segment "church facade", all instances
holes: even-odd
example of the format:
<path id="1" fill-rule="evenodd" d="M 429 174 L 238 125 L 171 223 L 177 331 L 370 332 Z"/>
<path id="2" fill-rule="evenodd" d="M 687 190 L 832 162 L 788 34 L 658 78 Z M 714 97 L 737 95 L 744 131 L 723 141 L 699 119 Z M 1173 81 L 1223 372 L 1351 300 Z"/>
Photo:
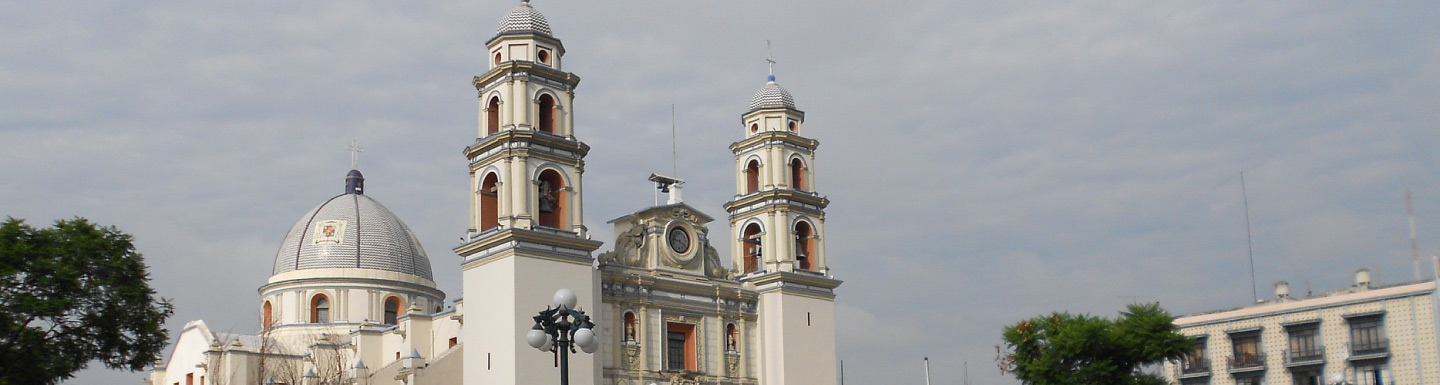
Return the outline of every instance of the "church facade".
<path id="1" fill-rule="evenodd" d="M 636 385 L 658 384 L 831 385 L 836 383 L 834 290 L 842 283 L 829 271 L 823 235 L 827 200 L 815 190 L 812 172 L 818 142 L 804 135 L 804 113 L 772 75 L 751 100 L 737 127 L 746 137 L 728 146 L 735 156 L 735 198 L 724 205 L 731 238 L 711 237 L 712 217 L 680 199 L 682 180 L 656 175 L 650 178 L 671 194 L 667 202 L 608 221 L 617 234 L 610 250 L 598 252 L 604 242 L 591 239 L 584 224 L 583 161 L 590 147 L 580 140 L 588 131 L 575 125 L 573 102 L 579 77 L 562 69 L 565 48 L 541 13 L 523 1 L 502 18 L 496 36 L 487 42 L 489 71 L 474 78 L 479 115 L 476 137 L 463 151 L 469 166 L 469 228 L 454 251 L 462 258 L 462 296 L 451 300 L 435 286 L 427 253 L 403 221 L 364 192 L 365 177 L 355 169 L 345 176 L 345 190 L 301 216 L 282 241 L 270 280 L 260 287 L 258 333 L 236 334 L 213 332 L 201 321 L 192 321 L 180 333 L 169 362 L 158 362 L 146 381 L 152 385 L 259 384 L 557 384 L 556 352 L 535 350 L 524 342 L 536 314 L 559 288 L 571 289 L 593 320 L 601 346 L 593 354 L 573 353 L 567 357 L 573 384 Z M 731 251 L 727 268 L 714 244 L 726 241 Z"/>

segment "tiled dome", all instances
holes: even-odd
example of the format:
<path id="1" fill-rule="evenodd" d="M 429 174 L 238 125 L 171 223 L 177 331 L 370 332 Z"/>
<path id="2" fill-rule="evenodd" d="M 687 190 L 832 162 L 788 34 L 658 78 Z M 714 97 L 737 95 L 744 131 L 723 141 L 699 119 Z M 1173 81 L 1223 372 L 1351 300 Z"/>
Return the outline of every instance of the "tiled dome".
<path id="1" fill-rule="evenodd" d="M 776 83 L 772 75 L 767 83 L 752 98 L 750 105 L 750 109 L 771 108 L 795 108 L 795 103 L 791 94 L 785 89 Z"/>
<path id="2" fill-rule="evenodd" d="M 545 17 L 531 6 L 527 0 L 521 3 L 511 10 L 500 23 L 497 29 L 497 34 L 503 34 L 511 32 L 533 32 L 546 35 L 551 35 L 551 29 Z"/>
<path id="3" fill-rule="evenodd" d="M 430 261 L 414 234 L 399 218 L 378 202 L 354 188 L 347 187 L 347 193 L 330 198 L 301 217 L 287 234 L 275 258 L 273 275 L 297 270 L 331 268 L 357 268 L 389 271 L 413 275 L 433 281 Z M 352 170 L 346 179 L 361 178 L 358 171 Z"/>

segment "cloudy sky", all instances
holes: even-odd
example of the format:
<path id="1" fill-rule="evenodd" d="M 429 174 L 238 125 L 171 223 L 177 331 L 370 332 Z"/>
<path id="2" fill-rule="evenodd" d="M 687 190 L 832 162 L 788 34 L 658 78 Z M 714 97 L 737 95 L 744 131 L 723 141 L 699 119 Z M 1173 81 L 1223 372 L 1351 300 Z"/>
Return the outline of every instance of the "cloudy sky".
<path id="1" fill-rule="evenodd" d="M 1319 292 L 1346 287 L 1356 269 L 1368 266 L 1382 285 L 1413 279 L 1403 190 L 1413 189 L 1421 254 L 1440 254 L 1440 35 L 1438 2 L 967 2 L 555 1 L 536 1 L 567 48 L 565 67 L 583 78 L 576 96 L 577 136 L 593 147 L 586 172 L 586 223 L 601 240 L 613 236 L 604 221 L 652 204 L 651 171 L 670 171 L 670 105 L 676 105 L 680 177 L 687 178 L 686 201 L 719 218 L 734 191 L 728 144 L 743 137 L 738 118 L 766 76 L 765 40 L 773 41 L 776 75 L 807 113 L 806 134 L 820 140 L 815 182 L 831 200 L 826 233 L 833 272 L 840 278 L 838 349 L 850 384 L 923 384 L 921 357 L 930 356 L 935 384 L 960 384 L 966 361 L 972 384 L 1017 384 L 995 370 L 993 359 L 1003 325 L 1055 310 L 1112 316 L 1130 301 L 1156 301 L 1179 315 L 1238 306 L 1251 301 L 1244 198 L 1239 176 L 1243 171 L 1253 233 L 1254 270 L 1262 298 L 1279 279 Z M 428 249 L 442 290 L 459 297 L 458 259 L 450 249 L 465 230 L 467 170 L 461 149 L 476 138 L 477 102 L 470 78 L 485 72 L 485 43 L 513 1 L 368 3 L 0 2 L 0 212 L 39 225 L 78 215 L 131 232 L 151 267 L 154 288 L 177 305 L 171 331 L 200 318 L 219 331 L 252 332 L 258 327 L 258 296 L 284 232 L 307 210 L 341 191 L 352 138 L 361 141 L 368 193 L 406 220 Z M 91 369 L 70 383 L 137 383 L 143 374 Z"/>

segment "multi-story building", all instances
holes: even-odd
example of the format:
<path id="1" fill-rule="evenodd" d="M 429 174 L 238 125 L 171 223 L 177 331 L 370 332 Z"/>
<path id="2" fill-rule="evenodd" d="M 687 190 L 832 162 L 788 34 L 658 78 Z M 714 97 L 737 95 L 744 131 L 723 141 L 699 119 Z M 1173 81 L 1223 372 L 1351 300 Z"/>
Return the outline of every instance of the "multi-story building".
<path id="1" fill-rule="evenodd" d="M 1355 284 L 1346 289 L 1317 295 L 1293 296 L 1287 283 L 1282 281 L 1275 285 L 1275 297 L 1242 308 L 1181 317 L 1175 321 L 1183 333 L 1198 338 L 1199 347 L 1184 359 L 1165 364 L 1165 374 L 1172 382 L 1180 384 L 1249 385 L 1390 384 L 1399 385 L 1440 383 L 1440 346 L 1437 342 L 1437 310 L 1436 281 L 1433 277 L 1422 281 L 1386 286 L 1372 286 L 1369 270 L 1362 269 L 1355 274 Z"/>

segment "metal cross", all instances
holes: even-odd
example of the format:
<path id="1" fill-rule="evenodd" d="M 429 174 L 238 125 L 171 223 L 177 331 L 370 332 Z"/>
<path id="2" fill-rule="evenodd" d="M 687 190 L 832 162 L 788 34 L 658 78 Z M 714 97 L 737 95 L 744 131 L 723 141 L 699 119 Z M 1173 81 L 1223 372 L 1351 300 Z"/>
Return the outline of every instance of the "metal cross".
<path id="1" fill-rule="evenodd" d="M 767 56 L 766 60 L 769 66 L 769 75 L 773 76 L 773 66 L 777 62 L 773 60 L 773 56 L 771 53 L 771 41 L 767 39 Z"/>
<path id="2" fill-rule="evenodd" d="M 358 144 L 358 140 L 352 140 L 348 147 L 348 149 L 351 153 L 352 156 L 351 169 L 357 169 L 358 165 L 358 157 L 360 152 L 363 152 L 363 148 Z"/>

